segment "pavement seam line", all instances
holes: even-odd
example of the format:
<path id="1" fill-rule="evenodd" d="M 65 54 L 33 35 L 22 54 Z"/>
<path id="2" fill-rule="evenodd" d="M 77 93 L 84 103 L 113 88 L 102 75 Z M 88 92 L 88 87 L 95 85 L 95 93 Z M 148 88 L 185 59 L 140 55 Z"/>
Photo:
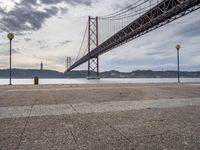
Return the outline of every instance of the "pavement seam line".
<path id="1" fill-rule="evenodd" d="M 71 105 L 73 104 L 69 104 L 69 105 L 77 114 L 81 114 Z M 70 94 L 72 98 L 76 101 L 78 100 L 71 94 Z M 78 139 L 80 135 L 80 133 L 75 137 Z M 86 124 L 84 120 L 83 120 L 79 117 L 80 120 L 85 123 L 86 126 Z M 88 126 L 87 125 L 85 129 L 87 129 Z"/>
<path id="2" fill-rule="evenodd" d="M 125 140 L 129 142 L 129 143 L 133 143 L 129 140 L 127 140 L 129 139 L 125 136 L 119 131 L 106 122 L 100 118 L 98 116 L 98 119 L 96 120 L 98 120 L 105 123 L 107 126 L 116 132 L 122 136 L 120 137 L 124 137 L 120 139 L 124 141 Z M 76 109 L 71 103 L 70 105 L 72 108 L 73 109 L 79 114 L 81 115 L 85 115 L 81 113 L 77 110 Z M 89 114 L 91 116 L 94 118 L 93 115 Z M 114 148 L 117 148 L 115 147 L 111 146 Z M 84 121 L 83 120 L 83 122 L 84 122 Z M 123 138 L 124 138 L 124 139 L 123 140 Z"/>
<path id="3" fill-rule="evenodd" d="M 81 150 L 77 141 L 77 139 L 73 133 L 70 126 L 68 125 L 67 120 L 64 114 L 62 116 L 66 125 L 67 125 L 67 128 L 72 136 L 75 143 L 78 149 Z M 57 100 L 55 98 L 55 103 L 58 104 Z M 69 105 L 70 107 L 70 104 Z M 65 134 L 66 136 L 66 133 Z"/>
<path id="4" fill-rule="evenodd" d="M 134 138 L 139 138 L 148 137 L 161 136 L 167 134 L 172 131 L 175 131 L 173 130 L 167 130 L 167 131 L 153 134 L 141 135 L 131 137 Z"/>
<path id="5" fill-rule="evenodd" d="M 74 108 L 72 104 L 68 104 L 72 107 L 73 110 L 77 112 L 77 114 L 83 115 L 85 115 L 79 112 Z M 83 123 L 84 121 L 84 123 L 86 126 L 85 130 L 86 129 L 88 128 L 88 127 L 84 120 L 80 119 Z M 80 133 L 76 136 L 79 138 L 80 134 Z M 98 138 L 97 140 L 100 142 L 102 141 Z M 117 148 L 112 145 L 111 146 L 114 148 Z M 108 142 L 107 144 L 109 144 Z M 79 116 L 79 118 L 80 118 L 80 117 Z M 94 139 L 94 138 L 93 137 L 93 139 Z M 96 140 L 96 139 L 95 138 L 95 140 Z"/>
<path id="6" fill-rule="evenodd" d="M 123 141 L 125 139 L 126 140 L 130 143 L 133 143 L 127 138 L 129 137 L 127 137 L 122 133 L 114 127 L 107 122 L 102 119 L 98 117 L 98 118 L 106 124 L 115 131 L 119 133 L 122 137 L 124 137 Z"/>
<path id="7" fill-rule="evenodd" d="M 76 144 L 79 150 L 82 150 L 80 148 L 76 137 L 73 133 L 70 126 L 68 126 L 67 120 L 64 115 L 62 115 L 64 119 L 65 123 L 67 126 L 74 140 L 74 141 Z"/>
<path id="8" fill-rule="evenodd" d="M 35 104 L 37 100 L 36 98 L 31 106 L 31 108 L 28 116 L 26 120 L 24 128 L 20 137 L 20 140 L 16 149 L 19 150 L 19 149 L 21 145 L 21 141 L 22 142 L 25 131 L 30 120 L 31 113 Z"/>
<path id="9" fill-rule="evenodd" d="M 69 104 L 74 111 L 78 113 L 77 114 L 83 115 L 83 114 L 76 110 L 76 108 L 71 104 Z M 79 117 L 82 122 L 85 122 L 83 123 L 87 126 L 86 127 L 85 129 L 89 128 L 88 127 L 85 121 L 83 120 Z M 71 94 L 70 94 L 72 98 L 76 100 L 77 102 L 77 99 Z M 102 141 L 98 138 L 97 140 L 100 142 Z M 80 133 L 76 136 L 79 137 Z M 115 147 L 111 145 L 113 148 L 117 148 Z M 108 142 L 107 144 L 109 144 Z"/>
<path id="10" fill-rule="evenodd" d="M 53 148 L 55 145 L 55 143 L 51 141 L 49 137 L 47 136 L 42 132 L 42 135 L 47 138 L 47 141 L 50 145 L 50 149 L 54 149 Z"/>
<path id="11" fill-rule="evenodd" d="M 122 136 L 123 137 L 124 137 L 122 133 L 119 133 L 119 131 L 116 129 L 114 130 L 114 128 L 112 128 L 109 124 L 98 117 L 98 119 L 97 120 L 101 122 L 103 122 L 108 126 L 110 126 L 108 127 L 112 129 L 117 132 Z M 80 113 L 72 104 L 68 104 L 72 107 L 73 110 L 74 108 L 74 112 L 75 110 L 78 114 L 83 115 L 85 114 Z M 88 115 L 92 116 L 94 118 L 91 114 Z M 127 137 L 125 138 L 127 140 L 128 139 Z M 111 146 L 114 148 L 117 148 L 115 147 Z M 129 139 L 128 142 L 130 143 Z M 124 140 L 124 139 L 120 138 L 123 140 Z M 84 121 L 83 120 L 83 122 L 84 122 Z"/>

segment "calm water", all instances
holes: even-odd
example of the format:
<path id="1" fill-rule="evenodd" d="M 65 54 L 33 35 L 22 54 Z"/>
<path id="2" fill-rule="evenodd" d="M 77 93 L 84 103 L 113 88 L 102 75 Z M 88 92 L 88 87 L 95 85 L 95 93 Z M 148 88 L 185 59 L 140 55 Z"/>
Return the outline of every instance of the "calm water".
<path id="1" fill-rule="evenodd" d="M 118 79 L 113 78 L 111 79 L 104 79 L 96 80 L 78 79 L 40 79 L 39 82 L 41 84 L 98 84 L 115 83 L 173 83 L 177 82 L 177 79 L 175 78 L 145 78 L 123 79 L 124 78 Z M 24 85 L 33 84 L 33 79 L 12 79 L 12 84 L 15 85 Z M 200 78 L 183 78 L 182 77 L 181 82 L 187 83 L 188 82 L 192 82 L 194 83 L 199 82 L 200 84 Z M 6 85 L 9 83 L 9 79 L 0 79 L 0 85 Z"/>

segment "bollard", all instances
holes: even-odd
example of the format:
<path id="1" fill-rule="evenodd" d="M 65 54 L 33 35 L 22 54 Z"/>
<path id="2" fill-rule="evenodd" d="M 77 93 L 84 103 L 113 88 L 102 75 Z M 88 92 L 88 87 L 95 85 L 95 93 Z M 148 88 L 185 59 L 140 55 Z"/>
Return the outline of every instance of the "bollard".
<path id="1" fill-rule="evenodd" d="M 34 79 L 34 84 L 37 85 L 39 84 L 39 77 L 35 76 Z"/>

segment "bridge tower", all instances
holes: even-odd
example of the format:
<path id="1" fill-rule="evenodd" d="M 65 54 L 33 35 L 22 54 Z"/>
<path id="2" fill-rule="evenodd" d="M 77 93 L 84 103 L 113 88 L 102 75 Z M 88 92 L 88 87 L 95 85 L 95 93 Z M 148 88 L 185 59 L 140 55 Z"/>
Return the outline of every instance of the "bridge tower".
<path id="1" fill-rule="evenodd" d="M 88 23 L 88 58 L 89 56 L 88 61 L 88 79 L 95 78 L 95 79 L 99 79 L 99 56 L 93 57 L 92 58 L 90 53 L 91 51 L 92 50 L 97 47 L 99 43 L 98 40 L 98 17 L 92 18 L 94 17 L 89 16 Z"/>
<path id="2" fill-rule="evenodd" d="M 71 66 L 71 61 L 72 63 L 71 57 L 67 57 L 66 60 L 66 70 L 70 68 Z"/>

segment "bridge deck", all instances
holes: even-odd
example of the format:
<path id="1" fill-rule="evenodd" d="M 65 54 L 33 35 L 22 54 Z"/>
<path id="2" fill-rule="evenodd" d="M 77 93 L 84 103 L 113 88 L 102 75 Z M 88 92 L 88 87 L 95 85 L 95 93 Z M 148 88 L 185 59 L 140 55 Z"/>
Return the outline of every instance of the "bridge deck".
<path id="1" fill-rule="evenodd" d="M 162 26 L 187 14 L 196 10 L 200 8 L 200 0 L 163 0 L 163 1 L 150 10 L 140 17 L 128 25 L 123 29 L 118 32 L 90 52 L 90 55 L 88 54 L 83 57 L 73 64 L 67 71 L 70 71 L 80 65 L 84 63 L 90 59 L 100 55 L 108 51 L 132 40 L 157 28 Z"/>

